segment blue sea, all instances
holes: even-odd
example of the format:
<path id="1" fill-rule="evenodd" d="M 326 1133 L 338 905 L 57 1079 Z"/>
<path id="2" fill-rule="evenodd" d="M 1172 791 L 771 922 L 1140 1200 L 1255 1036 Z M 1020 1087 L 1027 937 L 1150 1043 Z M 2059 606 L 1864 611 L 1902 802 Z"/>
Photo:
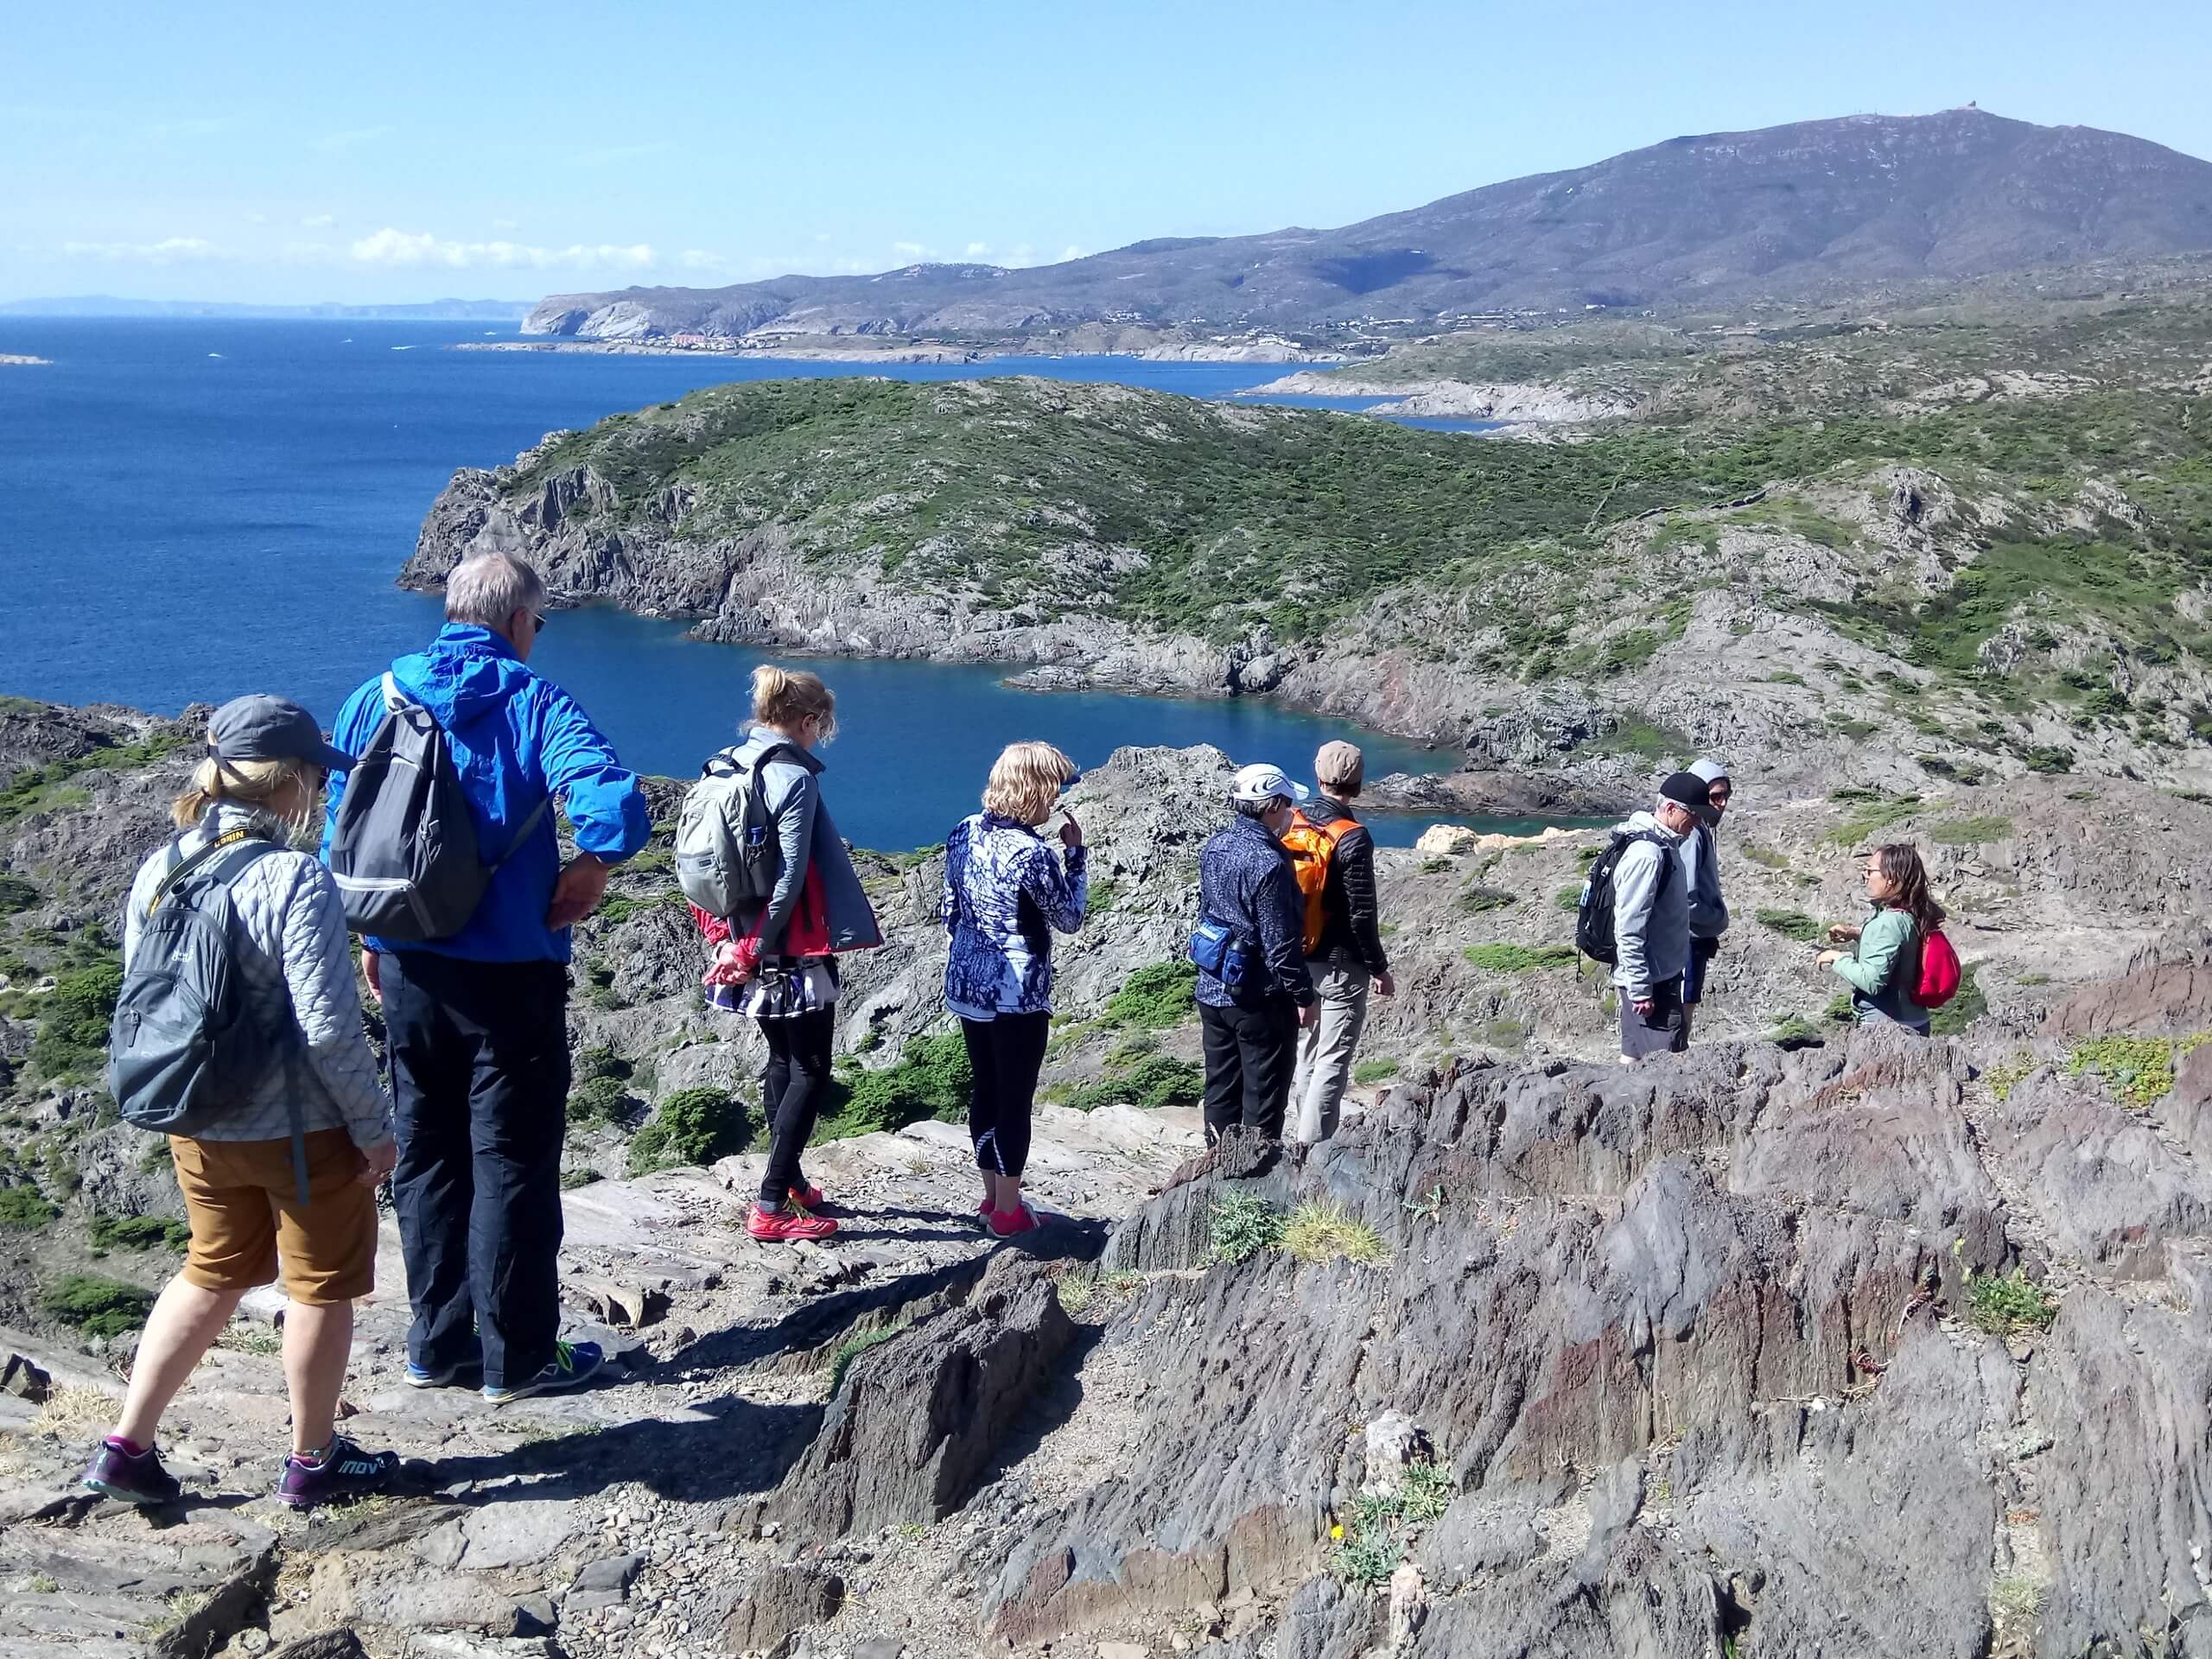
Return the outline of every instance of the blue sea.
<path id="1" fill-rule="evenodd" d="M 49 358 L 52 365 L 0 369 L 0 693 L 71 702 L 109 702 L 164 712 L 259 690 L 296 696 L 327 722 L 353 686 L 438 626 L 438 601 L 392 585 L 430 503 L 457 467 L 504 463 L 544 435 L 731 379 L 865 372 L 922 380 L 1018 373 L 1128 384 L 1209 398 L 1230 396 L 1287 373 L 1283 365 L 1155 363 L 1125 358 L 1001 358 L 981 365 L 868 366 L 582 353 L 457 352 L 449 346 L 512 334 L 479 324 L 0 319 L 0 352 Z M 932 843 L 970 809 L 997 747 L 1017 738 L 1044 738 L 1092 766 L 1121 745 L 1216 743 L 1240 760 L 1267 759 L 1298 772 L 1322 741 L 1348 735 L 1368 748 L 1370 772 L 1447 770 L 1456 757 L 1251 699 L 1188 702 L 1102 693 L 1038 694 L 1006 688 L 1001 667 L 840 660 L 820 665 L 839 694 L 842 734 L 826 757 L 840 827 L 858 843 L 891 849 Z M 681 626 L 597 608 L 556 615 L 532 664 L 578 695 L 632 766 L 684 776 L 734 732 L 757 652 L 687 640 Z M 1380 822 L 1381 840 L 1408 842 L 1433 817 Z M 1459 819 L 1482 827 L 1526 829 L 1527 822 Z"/>

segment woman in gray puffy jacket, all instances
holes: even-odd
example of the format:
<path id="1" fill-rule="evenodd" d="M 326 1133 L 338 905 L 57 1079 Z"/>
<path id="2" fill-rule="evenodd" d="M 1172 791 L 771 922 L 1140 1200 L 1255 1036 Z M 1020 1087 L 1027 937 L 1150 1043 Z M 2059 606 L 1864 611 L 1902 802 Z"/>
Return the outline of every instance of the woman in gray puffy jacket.
<path id="1" fill-rule="evenodd" d="M 124 951 L 126 981 L 152 915 L 188 859 L 226 881 L 233 917 L 230 960 L 257 1028 L 283 1033 L 292 1046 L 209 1128 L 168 1143 L 191 1230 L 186 1263 L 160 1295 L 140 1340 L 122 1415 L 86 1470 L 86 1488 L 141 1506 L 175 1502 L 182 1488 L 162 1465 L 155 1442 L 162 1414 L 250 1290 L 282 1276 L 289 1303 L 283 1328 L 293 1437 L 276 1496 L 294 1509 L 372 1492 L 389 1484 L 398 1458 L 365 1452 L 334 1427 L 353 1327 L 353 1303 L 371 1292 L 378 1240 L 374 1190 L 395 1165 L 392 1113 L 363 1029 L 356 976 L 338 889 L 322 864 L 289 844 L 319 825 L 326 772 L 350 766 L 300 706 L 272 696 L 244 696 L 223 706 L 210 720 L 207 753 L 172 810 L 180 834 L 142 865 L 126 906 Z"/>

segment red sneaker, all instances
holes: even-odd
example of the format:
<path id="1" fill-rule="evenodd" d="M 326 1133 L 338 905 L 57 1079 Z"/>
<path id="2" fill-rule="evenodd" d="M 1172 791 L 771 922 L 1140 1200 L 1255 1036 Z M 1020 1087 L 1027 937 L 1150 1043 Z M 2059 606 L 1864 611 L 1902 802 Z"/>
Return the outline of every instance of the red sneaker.
<path id="1" fill-rule="evenodd" d="M 988 1227 L 995 1236 L 1011 1237 L 1039 1230 L 1042 1223 L 1026 1201 L 1014 1211 L 993 1211 L 988 1217 Z"/>
<path id="2" fill-rule="evenodd" d="M 791 1202 L 801 1209 L 811 1211 L 822 1208 L 827 1201 L 823 1191 L 817 1186 L 808 1185 L 790 1187 L 788 1193 Z"/>
<path id="3" fill-rule="evenodd" d="M 762 1211 L 757 1204 L 751 1207 L 747 1225 L 749 1235 L 755 1239 L 769 1242 L 825 1239 L 838 1231 L 838 1223 L 833 1219 L 811 1216 L 800 1211 L 780 1210 L 772 1212 Z"/>

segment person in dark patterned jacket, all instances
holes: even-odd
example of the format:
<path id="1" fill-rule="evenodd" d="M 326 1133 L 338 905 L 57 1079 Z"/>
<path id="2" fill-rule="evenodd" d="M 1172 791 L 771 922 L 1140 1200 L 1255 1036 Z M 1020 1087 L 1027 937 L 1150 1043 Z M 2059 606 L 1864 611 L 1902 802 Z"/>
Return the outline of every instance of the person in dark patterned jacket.
<path id="1" fill-rule="evenodd" d="M 1303 903 L 1292 868 L 1279 838 L 1289 823 L 1294 806 L 1311 793 L 1271 765 L 1255 764 L 1237 772 L 1230 795 L 1232 822 L 1206 842 L 1199 860 L 1201 917 L 1228 927 L 1237 939 L 1245 974 L 1233 985 L 1201 969 L 1197 987 L 1206 1074 L 1204 1109 L 1206 1140 L 1211 1146 L 1230 1127 L 1255 1128 L 1269 1139 L 1281 1139 L 1294 1067 L 1298 1032 L 1318 1017 L 1319 1000 L 1303 951 Z"/>
<path id="2" fill-rule="evenodd" d="M 984 810 L 959 823 L 948 838 L 941 915 L 950 933 L 944 984 L 947 1007 L 960 1019 L 973 1075 L 969 1128 L 984 1187 L 979 1211 L 993 1234 L 1007 1236 L 1035 1230 L 1039 1220 L 1021 1196 L 1034 1092 L 1050 1030 L 1052 930 L 1073 934 L 1084 920 L 1087 900 L 1086 855 L 1079 826 L 1071 816 L 1059 827 L 1065 866 L 1036 828 L 1053 816 L 1061 790 L 1078 774 L 1071 759 L 1047 743 L 1009 745 L 995 763 L 982 799 Z"/>

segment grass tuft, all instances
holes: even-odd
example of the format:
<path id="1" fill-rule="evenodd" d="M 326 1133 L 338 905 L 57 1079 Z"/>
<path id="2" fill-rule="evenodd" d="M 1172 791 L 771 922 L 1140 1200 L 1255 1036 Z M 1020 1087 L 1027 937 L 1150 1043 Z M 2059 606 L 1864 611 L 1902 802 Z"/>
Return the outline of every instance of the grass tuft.
<path id="1" fill-rule="evenodd" d="M 1471 965 L 1488 972 L 1518 973 L 1537 969 L 1573 967 L 1578 954 L 1572 945 L 1550 944 L 1531 947 L 1506 942 L 1468 945 L 1462 953 Z"/>
<path id="2" fill-rule="evenodd" d="M 2056 1317 L 2056 1303 L 2041 1287 L 2028 1280 L 2018 1268 L 2005 1275 L 1977 1275 L 1968 1282 L 1968 1319 L 1977 1329 L 2003 1337 L 2022 1330 L 2046 1330 Z"/>
<path id="3" fill-rule="evenodd" d="M 1281 1249 L 1303 1262 L 1319 1262 L 1339 1258 L 1368 1266 L 1387 1259 L 1388 1249 L 1374 1229 L 1353 1216 L 1346 1206 L 1336 1202 L 1306 1202 L 1294 1209 L 1283 1225 L 1279 1243 Z"/>
<path id="4" fill-rule="evenodd" d="M 836 1397 L 853 1363 L 861 1355 L 892 1340 L 907 1327 L 902 1323 L 887 1325 L 850 1336 L 840 1343 L 831 1355 L 825 1399 Z"/>
<path id="5" fill-rule="evenodd" d="M 1262 1249 L 1275 1247 L 1282 1239 L 1285 1218 L 1280 1209 L 1255 1194 L 1231 1192 L 1216 1194 L 1208 1215 L 1211 1252 L 1215 1261 L 1231 1265 L 1242 1263 Z"/>

